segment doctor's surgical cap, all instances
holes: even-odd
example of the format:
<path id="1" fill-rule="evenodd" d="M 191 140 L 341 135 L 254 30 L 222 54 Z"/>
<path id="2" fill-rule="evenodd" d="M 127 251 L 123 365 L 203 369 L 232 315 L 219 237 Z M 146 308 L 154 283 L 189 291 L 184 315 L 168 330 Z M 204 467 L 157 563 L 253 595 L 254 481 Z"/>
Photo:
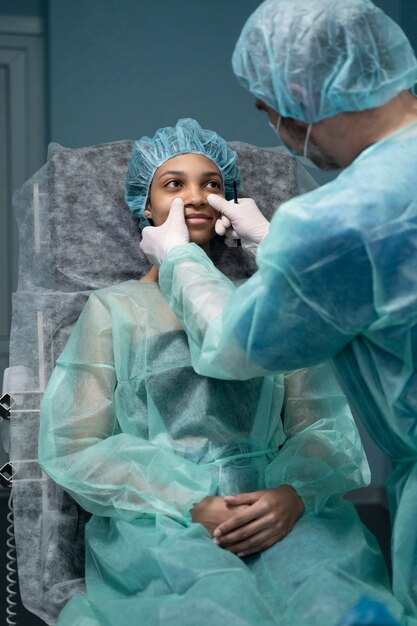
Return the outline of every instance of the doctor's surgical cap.
<path id="1" fill-rule="evenodd" d="M 175 127 L 167 127 L 158 129 L 153 138 L 145 136 L 134 143 L 126 177 L 125 199 L 134 216 L 139 218 L 139 228 L 141 229 L 150 224 L 144 213 L 151 183 L 156 170 L 166 161 L 178 155 L 192 153 L 202 155 L 213 161 L 220 171 L 223 179 L 225 197 L 229 199 L 233 198 L 233 183 L 236 182 L 238 190 L 240 186 L 240 177 L 237 162 L 237 153 L 228 146 L 225 140 L 220 137 L 216 132 L 204 129 L 194 120 L 190 118 L 179 119 Z"/>
<path id="2" fill-rule="evenodd" d="M 383 105 L 403 90 L 411 88 L 417 82 L 417 61 L 410 44 L 400 27 L 369 0 L 266 0 L 251 15 L 243 28 L 232 57 L 233 70 L 244 87 L 283 116 L 310 123 L 344 112 L 365 110 Z"/>

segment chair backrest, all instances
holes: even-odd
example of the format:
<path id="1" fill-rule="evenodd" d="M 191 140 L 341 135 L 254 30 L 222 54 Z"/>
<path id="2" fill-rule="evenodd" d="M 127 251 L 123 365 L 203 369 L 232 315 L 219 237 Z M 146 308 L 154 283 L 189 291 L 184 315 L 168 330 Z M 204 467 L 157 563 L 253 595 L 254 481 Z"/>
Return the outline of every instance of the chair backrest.
<path id="1" fill-rule="evenodd" d="M 58 613 L 71 595 L 84 589 L 83 569 L 84 563 L 83 531 L 87 516 L 67 494 L 42 473 L 37 463 L 39 407 L 45 385 L 90 292 L 95 289 L 143 275 L 150 266 L 140 251 L 137 224 L 124 202 L 124 178 L 132 146 L 131 140 L 113 143 L 72 150 L 52 145 L 47 163 L 14 196 L 14 206 L 18 224 L 20 249 L 18 290 L 13 296 L 10 359 L 6 389 L 14 399 L 11 415 L 11 438 L 10 457 L 15 473 L 12 489 L 14 506 L 15 534 L 20 590 L 23 604 L 49 624 L 55 623 Z M 314 186 L 314 182 L 299 169 L 294 159 L 281 151 L 234 142 L 232 146 L 238 153 L 244 187 L 242 195 L 253 197 L 268 217 L 283 202 Z M 255 269 L 254 263 L 238 248 L 228 249 L 219 237 L 214 243 L 213 258 L 218 267 L 233 279 L 249 276 Z"/>

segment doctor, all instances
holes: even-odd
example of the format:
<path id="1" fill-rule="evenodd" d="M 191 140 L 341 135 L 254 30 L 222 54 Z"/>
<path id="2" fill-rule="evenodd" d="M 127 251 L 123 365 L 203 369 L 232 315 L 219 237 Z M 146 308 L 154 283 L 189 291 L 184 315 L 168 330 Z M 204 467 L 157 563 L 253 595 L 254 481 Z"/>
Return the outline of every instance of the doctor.
<path id="1" fill-rule="evenodd" d="M 368 0 L 267 0 L 254 12 L 243 29 L 233 54 L 233 68 L 240 81 L 255 95 L 257 107 L 264 111 L 286 145 L 324 168 L 345 168 L 335 181 L 282 205 L 269 226 L 251 199 L 242 199 L 238 205 L 209 196 L 210 203 L 223 215 L 220 231 L 231 222 L 228 235 L 241 237 L 243 245 L 260 245 L 257 254 L 258 272 L 237 290 L 214 266 L 202 250 L 189 242 L 181 199 L 174 200 L 169 219 L 161 227 L 144 229 L 142 249 L 160 268 L 160 287 L 188 333 L 194 368 L 201 374 L 219 378 L 241 379 L 309 366 L 330 358 L 350 404 L 394 466 L 387 487 L 394 521 L 392 551 L 394 592 L 409 616 L 409 624 L 417 624 L 417 157 L 417 99 L 408 91 L 417 80 L 417 61 L 402 30 Z"/>

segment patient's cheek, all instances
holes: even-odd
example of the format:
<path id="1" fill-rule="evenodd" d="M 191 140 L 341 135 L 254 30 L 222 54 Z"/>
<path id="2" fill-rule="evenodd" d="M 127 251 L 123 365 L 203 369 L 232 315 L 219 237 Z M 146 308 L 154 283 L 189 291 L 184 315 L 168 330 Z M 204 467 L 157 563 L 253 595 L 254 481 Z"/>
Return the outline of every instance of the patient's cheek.
<path id="1" fill-rule="evenodd" d="M 168 217 L 169 213 L 169 211 L 161 211 L 157 212 L 153 212 L 153 218 L 154 226 L 160 226 L 165 223 Z"/>

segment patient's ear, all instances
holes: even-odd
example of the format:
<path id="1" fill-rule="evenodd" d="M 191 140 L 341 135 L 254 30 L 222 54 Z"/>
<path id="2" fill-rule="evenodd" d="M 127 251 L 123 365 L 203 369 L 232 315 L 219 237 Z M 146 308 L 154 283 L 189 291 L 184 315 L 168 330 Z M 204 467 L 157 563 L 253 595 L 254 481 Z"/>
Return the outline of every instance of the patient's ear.
<path id="1" fill-rule="evenodd" d="M 154 224 L 152 218 L 152 213 L 149 200 L 148 200 L 145 207 L 144 211 L 144 215 L 146 219 L 147 218 L 151 226 L 155 225 Z"/>
<path id="2" fill-rule="evenodd" d="M 144 211 L 144 215 L 147 219 L 151 219 L 152 217 L 152 212 L 150 206 L 149 199 L 146 204 L 145 210 Z"/>

